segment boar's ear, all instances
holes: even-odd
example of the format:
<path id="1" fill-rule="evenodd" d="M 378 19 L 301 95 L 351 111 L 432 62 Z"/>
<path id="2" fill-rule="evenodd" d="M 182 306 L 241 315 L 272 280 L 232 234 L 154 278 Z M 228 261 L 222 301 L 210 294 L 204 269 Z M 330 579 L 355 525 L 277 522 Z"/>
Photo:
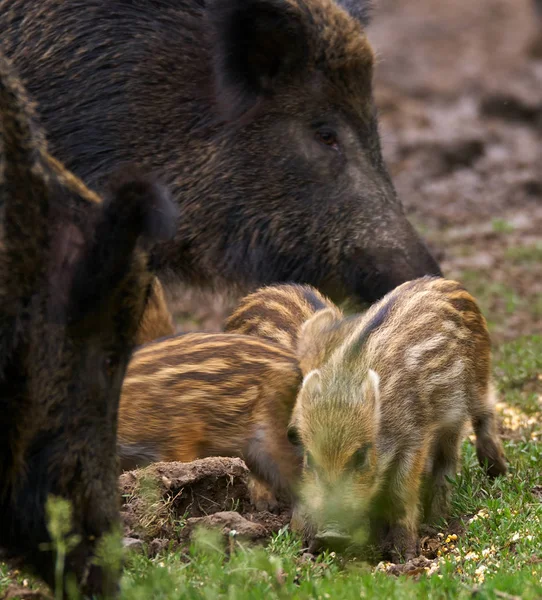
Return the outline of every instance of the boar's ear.
<path id="1" fill-rule="evenodd" d="M 344 9 L 353 17 L 360 21 L 363 26 L 368 26 L 371 20 L 372 6 L 372 2 L 369 0 L 336 0 L 339 5 Z"/>
<path id="2" fill-rule="evenodd" d="M 147 249 L 156 242 L 170 239 L 176 231 L 177 209 L 172 200 L 167 189 L 154 181 L 137 174 L 131 169 L 125 169 L 111 181 L 111 191 L 101 208 L 101 213 L 96 224 L 93 241 L 84 256 L 81 267 L 77 271 L 74 281 L 71 299 L 71 318 L 76 320 L 84 317 L 86 313 L 100 311 L 101 307 L 110 297 L 123 281 L 132 268 L 135 248 L 140 247 Z"/>
<path id="3" fill-rule="evenodd" d="M 307 374 L 303 380 L 301 390 L 311 396 L 318 395 L 321 393 L 321 374 L 318 369 L 314 369 Z"/>
<path id="4" fill-rule="evenodd" d="M 50 249 L 48 258 L 47 273 L 49 292 L 49 316 L 54 320 L 63 320 L 69 303 L 73 280 L 76 272 L 89 241 L 89 236 L 83 227 L 74 222 L 54 214 L 50 224 Z"/>
<path id="5" fill-rule="evenodd" d="M 217 100 L 226 120 L 235 120 L 253 107 L 260 98 L 272 95 L 280 81 L 295 71 L 299 72 L 305 67 L 308 51 L 308 41 L 301 11 L 292 3 L 285 0 L 208 0 L 207 11 L 213 44 L 215 80 Z"/>
<path id="6" fill-rule="evenodd" d="M 300 331 L 297 344 L 297 356 L 300 364 L 301 372 L 306 373 L 322 365 L 327 359 L 340 342 L 340 333 L 339 333 L 342 315 L 338 309 L 328 308 L 318 312 L 303 324 Z"/>

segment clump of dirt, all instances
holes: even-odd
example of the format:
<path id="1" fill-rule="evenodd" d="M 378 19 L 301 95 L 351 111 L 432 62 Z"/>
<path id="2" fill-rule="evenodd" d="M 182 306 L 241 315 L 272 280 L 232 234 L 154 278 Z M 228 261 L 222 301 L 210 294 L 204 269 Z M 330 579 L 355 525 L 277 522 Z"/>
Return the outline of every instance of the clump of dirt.
<path id="1" fill-rule="evenodd" d="M 404 563 L 399 564 L 389 563 L 382 563 L 377 570 L 381 570 L 390 575 L 397 576 L 403 575 L 416 578 L 423 574 L 431 574 L 437 569 L 437 561 L 428 559 L 423 556 L 419 556 Z"/>
<path id="2" fill-rule="evenodd" d="M 123 502 L 121 512 L 125 530 L 125 546 L 141 550 L 145 544 L 148 552 L 153 555 L 171 544 L 181 544 L 188 541 L 197 526 L 218 527 L 226 537 L 233 531 L 244 539 L 259 540 L 268 537 L 289 522 L 290 512 L 283 506 L 279 514 L 273 514 L 266 511 L 258 511 L 251 505 L 248 483 L 249 472 L 242 459 L 211 457 L 187 463 L 157 463 L 143 469 L 126 472 L 120 478 L 120 486 Z"/>

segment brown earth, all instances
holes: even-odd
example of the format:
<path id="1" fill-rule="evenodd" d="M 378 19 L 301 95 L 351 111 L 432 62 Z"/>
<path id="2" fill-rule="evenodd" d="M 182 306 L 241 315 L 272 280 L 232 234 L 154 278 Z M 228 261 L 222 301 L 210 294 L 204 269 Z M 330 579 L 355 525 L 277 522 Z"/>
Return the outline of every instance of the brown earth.
<path id="1" fill-rule="evenodd" d="M 479 299 L 491 325 L 494 340 L 498 343 L 522 335 L 542 332 L 542 61 L 529 53 L 536 39 L 542 38 L 542 23 L 537 21 L 531 0 L 490 0 L 442 2 L 380 0 L 369 35 L 380 55 L 375 95 L 381 112 L 381 128 L 385 154 L 400 196 L 410 216 L 424 234 L 441 261 L 445 275 L 461 279 Z"/>
<path id="2" fill-rule="evenodd" d="M 0 600 L 52 600 L 52 596 L 49 592 L 30 589 L 26 587 L 15 584 L 10 584 L 0 598 Z"/>
<path id="3" fill-rule="evenodd" d="M 121 512 L 124 524 L 125 545 L 139 550 L 144 549 L 150 555 L 154 555 L 167 547 L 186 546 L 197 527 L 219 528 L 225 536 L 253 542 L 264 540 L 289 522 L 290 513 L 285 507 L 277 514 L 255 510 L 250 501 L 248 482 L 249 472 L 242 460 L 235 458 L 216 458 L 212 457 L 188 463 L 156 463 L 144 469 L 127 472 L 120 476 L 120 488 L 123 501 Z"/>

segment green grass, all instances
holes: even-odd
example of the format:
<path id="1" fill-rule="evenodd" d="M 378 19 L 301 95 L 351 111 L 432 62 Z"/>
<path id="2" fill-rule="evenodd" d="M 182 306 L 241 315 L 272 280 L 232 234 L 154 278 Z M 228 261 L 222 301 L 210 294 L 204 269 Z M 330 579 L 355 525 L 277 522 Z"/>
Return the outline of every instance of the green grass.
<path id="1" fill-rule="evenodd" d="M 493 231 L 497 233 L 512 233 L 515 229 L 514 225 L 503 219 L 493 219 L 491 223 Z"/>
<path id="2" fill-rule="evenodd" d="M 514 246 L 507 249 L 505 253 L 506 257 L 514 262 L 523 264 L 538 263 L 542 260 L 542 244 L 541 242 L 530 245 Z"/>
<path id="3" fill-rule="evenodd" d="M 519 309 L 524 309 L 525 303 L 516 290 L 499 282 L 491 281 L 490 278 L 481 277 L 479 271 L 464 270 L 459 279 L 466 287 L 471 294 L 475 297 L 488 321 L 490 329 L 498 324 L 502 319 L 503 313 L 505 317 L 513 314 Z M 495 307 L 499 308 L 498 313 Z"/>
<path id="4" fill-rule="evenodd" d="M 186 552 L 166 551 L 152 559 L 136 553 L 129 555 L 122 581 L 122 600 L 230 599 L 235 600 L 387 598 L 392 599 L 423 598 L 445 599 L 452 598 L 508 599 L 515 597 L 529 599 L 542 598 L 542 500 L 533 490 L 542 484 L 542 381 L 542 336 L 529 336 L 498 347 L 495 357 L 495 375 L 501 398 L 509 404 L 508 427 L 517 431 L 506 431 L 505 449 L 510 462 L 510 474 L 491 483 L 478 467 L 472 441 L 464 442 L 462 472 L 453 483 L 452 513 L 450 523 L 442 523 L 440 556 L 434 573 L 395 577 L 371 566 L 328 553 L 314 560 L 304 555 L 300 541 L 286 529 L 275 535 L 265 547 L 248 546 L 232 538 L 225 545 L 212 533 L 201 533 Z M 6 567 L 0 564 L 0 596 L 10 580 Z M 464 531 L 455 538 L 449 535 L 451 522 L 461 522 Z"/>

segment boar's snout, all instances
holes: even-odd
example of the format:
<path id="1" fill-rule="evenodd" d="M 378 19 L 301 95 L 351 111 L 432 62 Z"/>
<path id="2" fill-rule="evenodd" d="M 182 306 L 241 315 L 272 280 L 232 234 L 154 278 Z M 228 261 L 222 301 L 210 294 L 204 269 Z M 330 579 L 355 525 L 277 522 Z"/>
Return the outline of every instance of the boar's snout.
<path id="1" fill-rule="evenodd" d="M 350 258 L 351 269 L 346 277 L 345 285 L 346 289 L 355 290 L 357 296 L 368 302 L 375 302 L 398 286 L 408 281 L 428 275 L 442 276 L 442 272 L 437 262 L 421 239 L 412 231 L 416 239 L 409 245 L 403 245 L 399 247 L 366 249 L 355 250 Z"/>

